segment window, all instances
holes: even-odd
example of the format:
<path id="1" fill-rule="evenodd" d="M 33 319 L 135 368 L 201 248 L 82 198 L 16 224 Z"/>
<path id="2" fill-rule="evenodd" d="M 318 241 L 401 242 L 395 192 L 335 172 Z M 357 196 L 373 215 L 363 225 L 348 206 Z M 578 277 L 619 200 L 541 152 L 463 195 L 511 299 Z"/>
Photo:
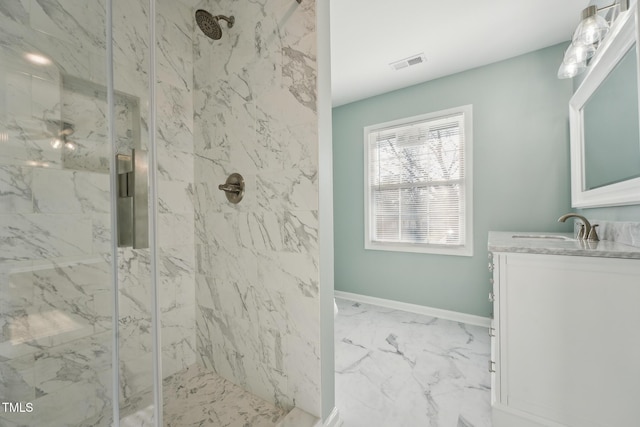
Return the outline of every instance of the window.
<path id="1" fill-rule="evenodd" d="M 465 106 L 367 127 L 364 130 L 365 150 L 365 248 L 370 249 L 471 256 L 473 251 L 472 230 L 472 105 Z"/>

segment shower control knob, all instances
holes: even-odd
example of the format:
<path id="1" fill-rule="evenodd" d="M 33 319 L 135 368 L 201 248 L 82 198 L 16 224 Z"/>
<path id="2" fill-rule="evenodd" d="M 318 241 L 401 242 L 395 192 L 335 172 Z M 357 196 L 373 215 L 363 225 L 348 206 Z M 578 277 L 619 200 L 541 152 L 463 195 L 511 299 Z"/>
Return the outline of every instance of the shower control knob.
<path id="1" fill-rule="evenodd" d="M 218 186 L 220 190 L 224 191 L 228 201 L 234 204 L 236 204 L 240 202 L 244 196 L 245 184 L 243 177 L 238 173 L 232 173 L 227 179 L 225 183 Z"/>

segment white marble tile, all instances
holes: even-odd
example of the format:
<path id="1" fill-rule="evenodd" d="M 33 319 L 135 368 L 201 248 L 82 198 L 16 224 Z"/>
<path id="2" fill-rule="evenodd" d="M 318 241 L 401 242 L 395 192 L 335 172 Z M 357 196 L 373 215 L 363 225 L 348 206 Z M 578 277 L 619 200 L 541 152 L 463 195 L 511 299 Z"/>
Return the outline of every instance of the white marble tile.
<path id="1" fill-rule="evenodd" d="M 195 255 L 194 251 L 191 251 L 191 246 L 181 246 L 177 247 L 161 247 L 159 251 L 159 274 L 170 277 L 182 274 L 194 274 L 195 270 Z"/>
<path id="2" fill-rule="evenodd" d="M 285 83 L 281 86 L 271 86 L 262 88 L 260 95 L 261 102 L 257 108 L 261 110 L 263 114 L 276 123 L 284 126 L 291 123 L 299 125 L 313 125 L 317 120 L 317 116 L 315 112 L 311 107 L 312 95 L 306 92 L 312 89 L 308 85 L 312 83 L 308 81 L 304 83 L 294 84 L 294 79 L 307 79 L 309 78 L 297 72 L 296 66 L 302 67 L 306 64 L 310 63 L 310 58 L 299 55 L 299 62 L 288 58 L 289 63 L 288 76 L 290 87 Z M 278 102 L 269 103 L 268 100 L 278 99 Z M 296 58 L 296 52 L 288 52 Z"/>
<path id="3" fill-rule="evenodd" d="M 317 173 L 308 175 L 297 169 L 290 169 L 279 172 L 259 174 L 257 178 L 258 205 L 264 209 L 277 211 L 286 210 L 318 210 L 318 178 Z"/>
<path id="4" fill-rule="evenodd" d="M 286 372 L 288 380 L 288 396 L 296 406 L 308 412 L 316 412 L 321 402 L 321 386 L 317 379 L 321 372 L 319 351 L 313 335 L 303 336 L 295 333 L 287 335 L 287 348 L 284 350 L 286 354 L 284 359 L 285 367 L 284 371 Z M 314 333 L 319 335 L 319 327 Z"/>
<path id="5" fill-rule="evenodd" d="M 7 113 L 14 117 L 31 118 L 31 75 L 18 72 L 10 72 L 5 75 L 4 89 Z"/>
<path id="6" fill-rule="evenodd" d="M 195 22 L 192 9 L 179 1 L 165 0 L 158 0 L 156 4 L 157 60 L 157 74 L 159 80 L 190 91 L 193 87 L 193 43 L 192 39 Z"/>
<path id="7" fill-rule="evenodd" d="M 26 215 L 4 215 L 2 219 L 4 227 L 0 228 L 0 239 L 11 244 L 0 246 L 0 260 L 26 260 L 46 258 L 54 258 L 63 256 L 82 255 L 90 252 L 92 244 L 91 219 L 85 215 L 68 214 L 62 215 L 36 214 Z"/>
<path id="8" fill-rule="evenodd" d="M 19 426 L 39 426 L 49 425 L 89 427 L 94 426 L 107 427 L 110 423 L 112 408 L 110 398 L 110 394 L 99 388 L 95 388 L 95 384 L 88 382 L 79 382 L 61 389 L 59 394 L 48 394 L 36 399 L 32 402 L 34 410 L 30 413 L 3 413 L 1 420 L 5 419 Z M 65 404 L 61 404 L 60 398 L 63 394 Z"/>
<path id="9" fill-rule="evenodd" d="M 33 213 L 32 181 L 33 173 L 33 168 L 13 166 L 0 166 L 0 214 L 15 213 Z"/>
<path id="10" fill-rule="evenodd" d="M 60 117 L 62 97 L 60 79 L 51 80 L 32 75 L 31 82 L 31 102 L 32 116 L 37 118 L 54 117 Z"/>
<path id="11" fill-rule="evenodd" d="M 10 242 L 10 252 L 0 254 L 0 258 L 37 261 L 46 258 L 59 258 L 109 251 L 110 228 L 107 179 L 96 184 L 89 173 L 44 170 L 62 166 L 82 171 L 90 169 L 107 171 L 110 155 L 106 139 L 105 100 L 101 95 L 89 96 L 69 82 L 68 75 L 99 84 L 88 88 L 99 92 L 105 81 L 104 36 L 104 2 L 23 0 L 0 5 L 0 33 L 19 61 L 25 51 L 43 52 L 53 59 L 55 66 L 11 68 L 2 47 L 1 74 L 16 71 L 26 77 L 16 81 L 9 100 L 15 107 L 11 121 L 6 120 L 7 97 L 3 93 L 1 126 L 10 132 L 10 141 L 4 146 L 1 163 L 31 166 L 17 184 L 12 177 L 10 192 L 3 187 L 2 213 L 30 213 L 28 200 L 35 197 L 38 215 L 3 215 L 4 241 Z M 110 426 L 111 409 L 101 399 L 112 396 L 100 360 L 111 351 L 98 353 L 91 341 L 99 331 L 110 324 L 111 293 L 101 279 L 87 269 L 57 264 L 52 268 L 21 274 L 1 284 L 11 292 L 10 312 L 0 320 L 3 333 L 0 348 L 1 359 L 14 357 L 10 371 L 3 365 L 3 379 L 25 370 L 22 381 L 17 379 L 8 386 L 28 394 L 32 386 L 40 414 L 30 425 Z M 188 154 L 168 152 L 161 162 L 161 176 L 178 181 L 162 198 L 167 216 L 164 225 L 172 228 L 172 244 L 185 253 L 164 251 L 162 279 L 178 279 L 170 308 L 187 310 L 171 320 L 167 333 L 177 335 L 173 328 L 194 329 L 195 323 L 186 303 L 194 303 L 195 287 L 193 283 L 193 233 L 184 232 L 193 225 L 192 180 Z M 123 395 L 125 399 L 150 385 L 145 369 L 150 366 L 148 309 L 149 301 L 148 260 L 124 258 L 122 289 L 123 315 L 121 321 Z M 144 100 L 148 91 L 146 76 L 148 49 L 145 45 L 147 20 L 144 3 L 116 1 L 116 64 L 126 63 L 116 67 L 116 84 L 127 92 L 142 98 L 141 113 L 146 121 Z M 76 128 L 72 138 L 79 148 L 73 157 L 50 146 L 51 131 L 42 119 L 52 117 L 72 121 Z M 118 144 L 130 146 L 133 121 L 129 107 L 116 99 Z M 171 122 L 174 126 L 192 120 L 190 94 L 171 92 L 166 102 L 168 121 L 176 116 L 176 106 L 186 108 L 179 121 Z M 184 342 L 176 340 L 169 354 L 179 367 L 195 361 L 193 344 L 182 346 Z M 191 48 L 174 52 L 178 61 L 168 65 L 184 65 L 189 79 L 191 75 L 188 62 L 180 59 L 191 55 Z M 189 128 L 181 134 L 181 151 L 189 153 L 192 134 Z M 172 33 L 171 38 L 190 39 L 190 29 L 183 34 L 178 27 L 166 27 L 164 33 Z M 18 362 L 36 357 L 38 369 L 31 373 Z M 140 132 L 145 137 L 144 120 Z M 168 8 L 179 6 L 167 1 Z M 182 245 L 191 248 L 190 256 Z M 19 176 L 14 168 L 10 175 Z M 59 404 L 62 396 L 67 404 Z M 175 150 L 178 138 L 172 141 Z"/>
<path id="12" fill-rule="evenodd" d="M 54 80 L 61 74 L 70 75 L 94 81 L 105 82 L 104 76 L 105 72 L 104 47 L 91 46 L 86 40 L 66 40 L 38 31 L 23 27 L 18 33 L 24 37 L 19 45 L 26 51 L 32 51 L 43 54 L 52 60 L 53 64 L 47 67 L 43 67 L 31 74 Z M 104 25 L 100 28 L 94 27 L 95 31 L 104 31 Z M 104 34 L 101 40 L 104 46 Z M 74 21 L 67 21 L 68 25 Z"/>
<path id="13" fill-rule="evenodd" d="M 313 26 L 298 22 L 299 13 L 305 13 L 311 22 L 315 22 L 315 5 L 309 4 L 302 8 L 294 2 L 275 1 L 246 5 L 227 1 L 217 5 L 250 32 L 223 28 L 223 38 L 217 42 L 207 39 L 195 27 L 194 48 L 194 78 L 195 220 L 197 277 L 196 292 L 198 304 L 196 320 L 198 360 L 221 375 L 280 406 L 288 408 L 295 403 L 312 413 L 319 413 L 320 402 L 318 270 L 317 231 L 317 155 L 312 147 L 317 145 L 315 106 L 308 108 L 315 100 L 314 60 L 315 39 Z M 231 205 L 217 188 L 231 172 L 242 172 L 246 185 L 244 198 L 239 205 Z M 283 36 L 298 48 L 304 40 L 314 40 L 296 62 L 283 47 Z M 284 82 L 284 63 L 288 68 L 286 79 L 305 77 L 303 82 Z"/>
<path id="14" fill-rule="evenodd" d="M 147 353 L 142 353 L 137 357 L 128 355 L 120 360 L 120 397 L 122 406 L 132 408 L 141 408 L 140 403 L 138 399 L 140 395 L 152 389 L 153 385 L 153 356 L 150 351 Z"/>
<path id="15" fill-rule="evenodd" d="M 491 427 L 490 378 L 487 368 L 490 351 L 489 336 L 484 328 L 338 299 L 339 314 L 335 322 L 336 360 L 336 405 L 345 424 L 349 426 L 392 425 L 456 426 Z"/>
<path id="16" fill-rule="evenodd" d="M 246 214 L 230 213 L 205 213 L 204 221 L 207 223 L 208 227 L 206 230 L 205 241 L 210 245 L 216 247 L 225 252 L 234 252 L 242 247 L 239 231 L 240 215 L 246 218 Z"/>
<path id="17" fill-rule="evenodd" d="M 213 373 L 194 365 L 165 380 L 163 390 L 164 402 L 163 415 L 165 427 L 184 427 L 198 425 L 204 426 L 209 425 L 235 427 L 273 427 L 285 415 L 284 411 L 275 407 L 267 402 L 249 394 L 241 388 L 227 381 Z"/>
<path id="18" fill-rule="evenodd" d="M 129 406 L 120 406 L 120 426 L 125 427 L 155 427 L 154 418 L 154 404 L 149 402 L 153 402 L 153 397 L 151 393 L 148 393 L 144 396 L 148 397 L 143 401 L 136 401 L 135 404 L 129 404 Z"/>
<path id="19" fill-rule="evenodd" d="M 88 320 L 86 313 L 77 313 L 73 311 L 74 307 L 51 308 L 48 304 L 38 303 L 32 307 L 22 310 L 3 314 L 0 318 L 4 333 L 0 337 L 0 356 L 10 359 L 32 353 L 38 349 L 52 347 L 92 335 L 96 330 L 93 319 Z"/>
<path id="20" fill-rule="evenodd" d="M 109 213 L 95 213 L 91 215 L 92 227 L 92 238 L 93 242 L 92 249 L 92 254 L 100 254 L 109 253 L 111 249 L 112 236 L 111 231 L 111 218 Z"/>
<path id="21" fill-rule="evenodd" d="M 193 232 L 194 226 L 194 221 L 193 214 L 184 214 L 162 213 L 158 215 L 158 233 L 157 237 L 159 247 L 183 247 L 187 253 L 191 253 L 191 258 L 193 258 L 194 236 Z"/>
<path id="22" fill-rule="evenodd" d="M 284 372 L 278 369 L 276 364 L 269 364 L 273 360 L 277 360 L 281 352 L 281 341 L 275 335 L 254 327 L 245 321 L 234 323 L 224 323 L 233 325 L 233 335 L 229 335 L 221 339 L 212 341 L 212 351 L 215 356 L 205 361 L 205 366 L 208 366 L 220 375 L 276 406 L 280 408 L 291 409 L 294 403 L 288 391 L 287 384 L 288 380 Z M 220 330 L 221 324 L 213 324 L 213 331 Z M 218 355 L 225 355 L 224 359 Z"/>
<path id="23" fill-rule="evenodd" d="M 292 125 L 288 124 L 287 126 L 278 130 L 276 134 L 278 139 L 287 141 L 287 146 L 284 159 L 285 163 L 288 167 L 300 169 L 303 174 L 308 175 L 315 174 L 318 170 L 318 145 L 314 142 L 318 140 L 317 129 L 314 124 Z"/>
<path id="24" fill-rule="evenodd" d="M 286 251 L 306 253 L 318 253 L 319 249 L 318 242 L 318 211 L 285 211 L 282 220 L 282 227 L 283 245 Z"/>
<path id="25" fill-rule="evenodd" d="M 0 278 L 0 293 L 3 297 L 0 301 L 0 313 L 8 313 L 23 310 L 31 306 L 34 296 L 34 286 L 32 282 L 21 282 L 16 279 L 17 273 L 13 271 L 9 265 L 3 263 Z"/>
<path id="26" fill-rule="evenodd" d="M 141 73 L 141 77 L 146 75 L 149 67 L 149 14 L 147 2 L 131 2 L 127 0 L 115 0 L 113 3 L 113 39 L 114 62 L 122 65 L 127 64 L 130 69 L 136 70 Z M 141 79 L 142 87 L 146 87 L 145 83 L 147 79 Z"/>
<path id="27" fill-rule="evenodd" d="M 3 2 L 0 6 L 0 14 L 9 19 L 24 25 L 29 25 L 30 4 L 30 0 L 19 0 L 21 1 Z"/>
<path id="28" fill-rule="evenodd" d="M 196 343 L 195 318 L 196 312 L 194 303 L 193 305 L 179 307 L 163 312 L 161 317 L 162 331 L 161 329 L 162 341 L 162 358 L 163 368 L 162 375 L 165 377 L 172 375 L 176 372 L 186 368 L 196 362 Z"/>
<path id="29" fill-rule="evenodd" d="M 183 152 L 193 152 L 193 129 L 194 113 L 192 95 L 190 91 L 172 85 L 167 83 L 160 82 L 156 85 L 157 99 L 157 127 L 160 147 L 161 146 L 170 152 L 178 151 Z"/>
<path id="30" fill-rule="evenodd" d="M 192 153 L 177 151 L 178 147 L 164 147 L 158 148 L 158 166 L 159 186 L 166 182 L 174 182 L 174 181 L 190 183 L 194 182 L 194 161 Z"/>
<path id="31" fill-rule="evenodd" d="M 42 305 L 64 311 L 70 311 L 85 318 L 88 322 L 95 323 L 96 311 L 94 305 L 93 297 L 96 293 L 109 291 L 111 287 L 111 280 L 109 266 L 104 262 L 89 261 L 84 263 L 60 264 L 53 262 L 50 268 L 40 268 L 29 271 L 12 273 L 9 277 L 9 291 L 15 291 L 12 295 L 18 298 L 13 298 L 14 303 L 20 300 L 24 300 L 27 305 L 20 308 Z"/>
<path id="32" fill-rule="evenodd" d="M 147 282 L 126 278 L 120 282 L 119 300 L 120 316 L 122 327 L 127 329 L 128 332 L 122 335 L 130 345 L 137 348 L 139 343 L 141 347 L 147 347 L 147 343 L 146 339 L 137 344 L 138 333 L 143 333 L 150 322 L 150 301 L 151 292 Z"/>
<path id="33" fill-rule="evenodd" d="M 239 226 L 238 231 L 241 244 L 245 248 L 253 250 L 258 253 L 269 251 L 278 251 L 283 250 L 283 221 L 275 212 L 260 212 L 262 213 L 239 214 Z"/>
<path id="34" fill-rule="evenodd" d="M 34 371 L 35 386 L 40 396 L 58 392 L 62 389 L 81 381 L 92 383 L 97 387 L 105 386 L 101 382 L 100 374 L 105 371 L 110 371 L 112 364 L 112 334 L 110 330 L 101 333 L 77 340 L 70 343 L 58 346 L 47 351 L 36 353 Z M 111 387 L 108 383 L 106 388 Z"/>
<path id="35" fill-rule="evenodd" d="M 110 183 L 108 174 L 103 174 L 79 171 L 59 170 L 38 168 L 33 170 L 33 184 L 34 204 L 37 212 L 48 213 L 110 213 Z"/>
<path id="36" fill-rule="evenodd" d="M 160 298 L 161 310 L 165 311 L 171 308 L 176 307 L 192 306 L 196 300 L 195 272 L 182 272 L 176 275 L 160 277 Z"/>
<path id="37" fill-rule="evenodd" d="M 36 399 L 35 378 L 34 373 L 35 361 L 33 353 L 24 356 L 4 361 L 0 361 L 0 394 L 5 401 L 21 402 L 31 402 Z"/>
<path id="38" fill-rule="evenodd" d="M 88 2 L 80 0 L 50 1 L 44 1 L 31 0 L 30 25 L 34 29 L 69 43 L 80 44 L 88 49 L 105 47 L 106 12 L 104 0 Z"/>
<path id="39" fill-rule="evenodd" d="M 94 383 L 81 381 L 59 390 L 58 394 L 50 394 L 37 399 L 34 403 L 34 421 L 34 425 L 75 425 L 80 426 L 107 425 L 112 413 L 111 396 L 110 390 L 105 390 L 97 387 Z M 64 395 L 65 399 L 60 399 L 60 395 Z"/>
<path id="40" fill-rule="evenodd" d="M 75 144 L 75 149 L 71 150 L 64 146 L 59 148 L 65 168 L 103 174 L 108 177 L 111 153 L 111 147 L 108 143 L 108 130 L 106 88 L 103 82 L 95 84 L 86 79 L 64 76 L 63 81 L 61 114 L 60 121 L 57 125 L 58 131 L 66 124 L 70 125 L 72 133 L 66 138 Z M 123 134 L 132 133 L 132 125 L 131 121 L 133 105 L 131 100 L 125 101 L 120 94 L 116 94 L 116 124 L 117 142 L 123 139 Z"/>
<path id="41" fill-rule="evenodd" d="M 180 182 L 159 180 L 158 187 L 158 211 L 161 213 L 188 213 L 194 211 L 194 186 L 192 182 Z"/>

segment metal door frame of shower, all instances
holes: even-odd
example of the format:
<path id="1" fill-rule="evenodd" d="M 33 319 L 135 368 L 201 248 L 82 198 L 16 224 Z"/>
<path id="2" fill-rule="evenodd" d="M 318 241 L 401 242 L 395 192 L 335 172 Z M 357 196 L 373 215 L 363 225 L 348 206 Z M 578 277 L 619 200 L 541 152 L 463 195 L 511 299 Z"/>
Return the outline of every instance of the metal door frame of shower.
<path id="1" fill-rule="evenodd" d="M 157 234 L 157 154 L 156 135 L 157 131 L 156 118 L 156 4 L 155 0 L 148 0 L 149 12 L 149 130 L 148 152 L 149 160 L 148 166 L 149 182 L 149 216 L 148 220 L 150 261 L 152 352 L 153 362 L 153 422 L 156 427 L 163 426 L 163 406 L 161 364 L 161 331 L 157 273 L 158 265 Z M 111 148 L 110 165 L 111 247 L 112 306 L 113 310 L 112 315 L 112 391 L 113 427 L 120 427 L 120 376 L 119 329 L 119 286 L 117 230 L 117 178 L 116 157 L 117 151 L 115 121 L 115 99 L 113 37 L 113 0 L 106 0 L 106 28 L 107 114 L 108 136 Z"/>

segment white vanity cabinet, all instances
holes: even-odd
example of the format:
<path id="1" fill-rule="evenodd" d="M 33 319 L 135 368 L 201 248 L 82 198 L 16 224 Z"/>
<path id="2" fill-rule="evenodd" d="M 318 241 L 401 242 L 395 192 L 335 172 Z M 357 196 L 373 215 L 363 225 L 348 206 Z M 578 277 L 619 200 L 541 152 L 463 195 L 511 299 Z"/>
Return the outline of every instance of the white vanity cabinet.
<path id="1" fill-rule="evenodd" d="M 494 251 L 489 263 L 493 273 L 494 316 L 492 334 L 492 398 L 494 427 L 522 427 L 547 426 L 596 427 L 640 426 L 640 259 L 505 252 Z"/>

